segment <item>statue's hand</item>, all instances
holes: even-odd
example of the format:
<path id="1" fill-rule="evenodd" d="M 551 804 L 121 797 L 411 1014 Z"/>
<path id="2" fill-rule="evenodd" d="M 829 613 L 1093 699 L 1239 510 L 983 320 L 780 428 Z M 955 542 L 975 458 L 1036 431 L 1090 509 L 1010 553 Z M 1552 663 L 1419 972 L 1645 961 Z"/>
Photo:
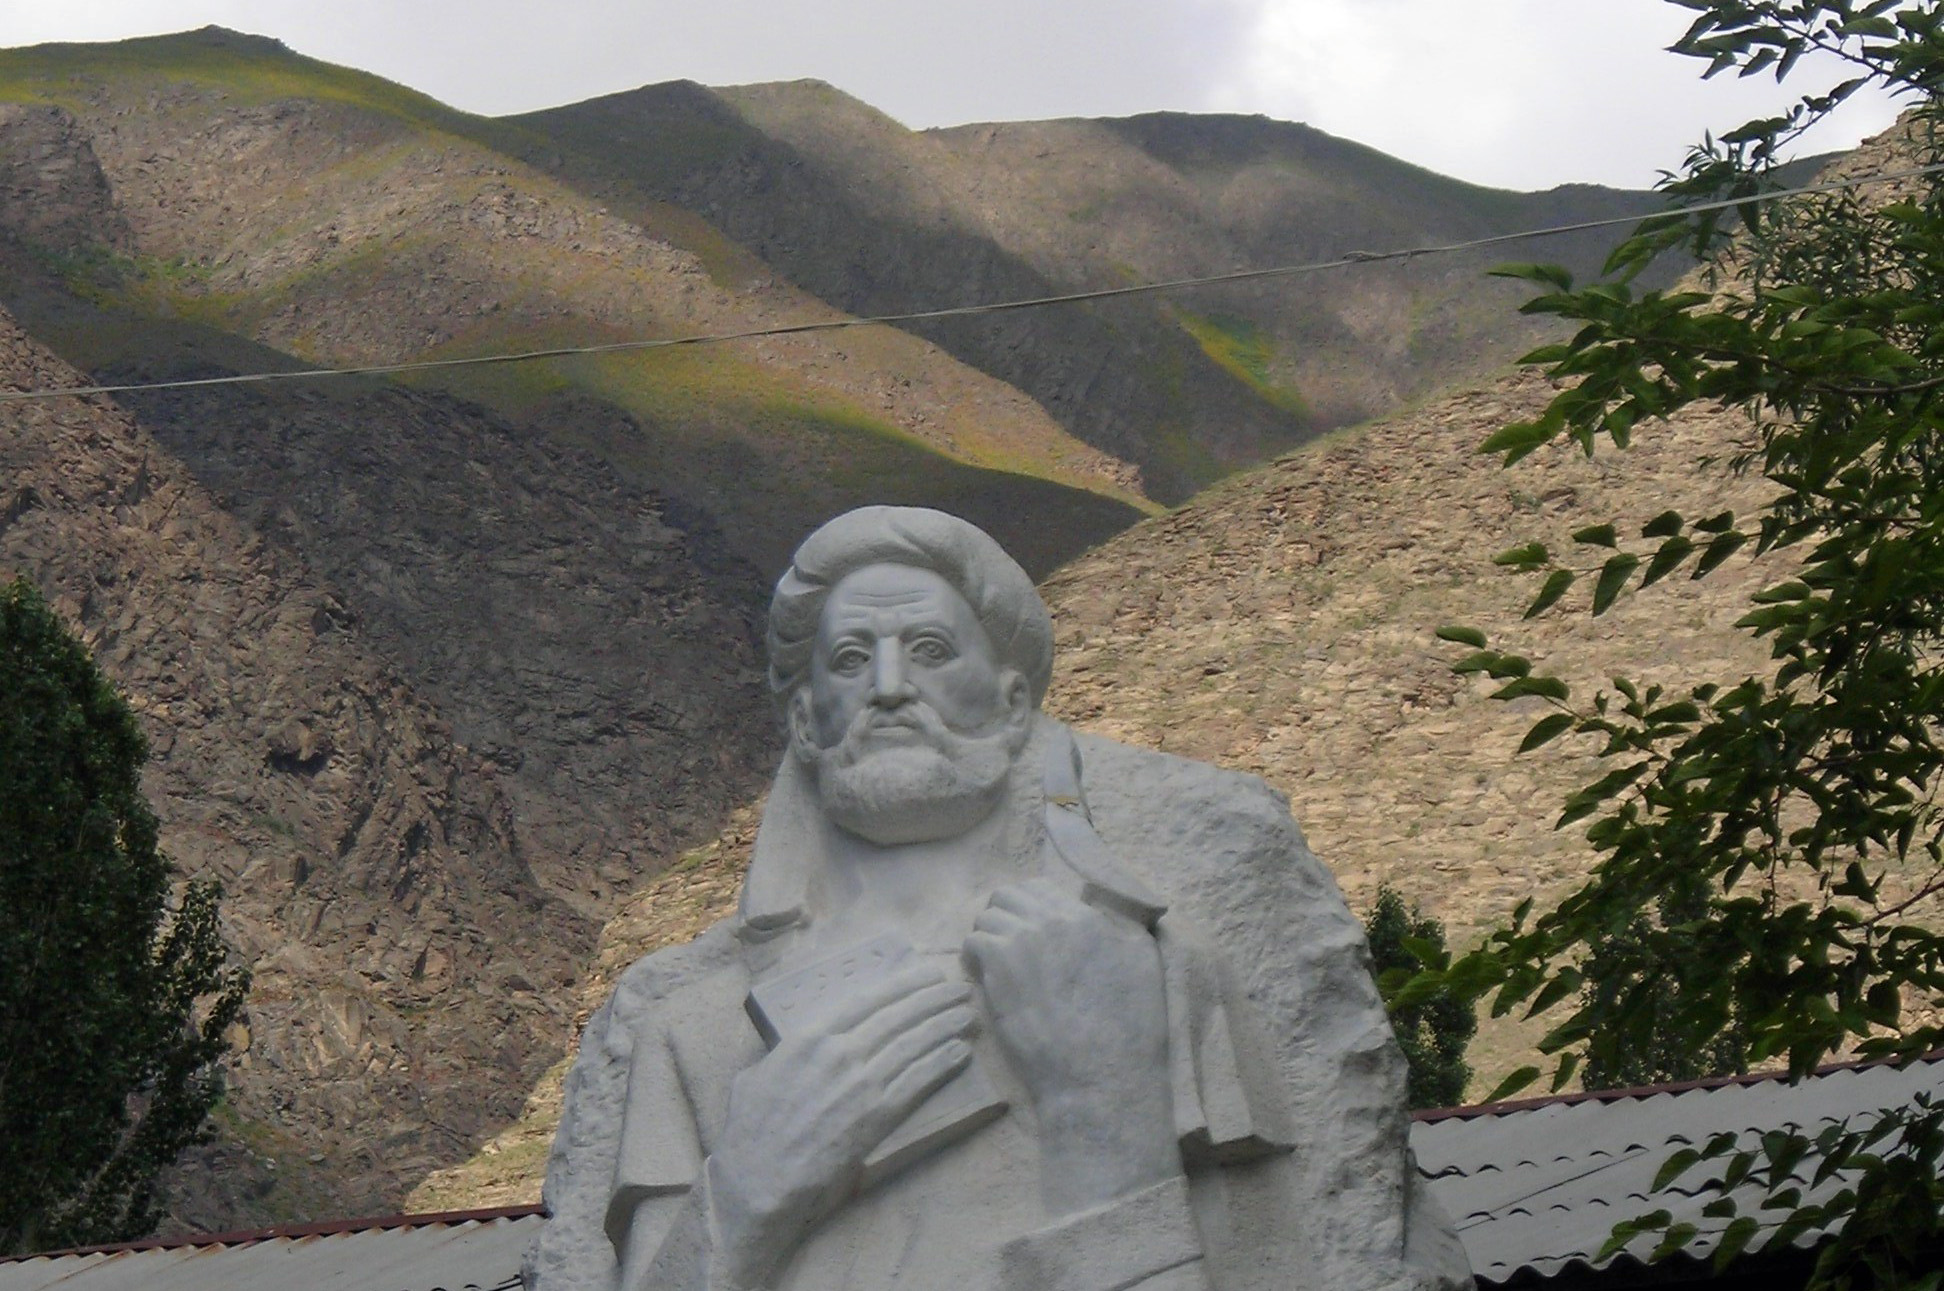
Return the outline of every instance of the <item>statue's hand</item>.
<path id="1" fill-rule="evenodd" d="M 764 1285 L 812 1227 L 854 1192 L 864 1159 L 922 1100 L 965 1067 L 972 1054 L 966 1039 L 978 1021 L 966 986 L 949 982 L 935 966 L 918 962 L 884 977 L 842 1004 L 826 1021 L 784 1041 L 733 1080 L 723 1133 L 708 1162 L 710 1194 L 725 1255 L 740 1285 Z"/>
<path id="2" fill-rule="evenodd" d="M 1181 1173 L 1169 1079 L 1169 1035 L 1163 974 L 1158 945 L 1147 931 L 1132 921 L 1089 905 L 1045 879 L 997 891 L 965 943 L 965 953 L 984 994 L 995 1035 L 1032 1098 L 1040 1126 L 1044 1187 L 1048 1204 L 1058 1215 L 1086 1209 Z"/>

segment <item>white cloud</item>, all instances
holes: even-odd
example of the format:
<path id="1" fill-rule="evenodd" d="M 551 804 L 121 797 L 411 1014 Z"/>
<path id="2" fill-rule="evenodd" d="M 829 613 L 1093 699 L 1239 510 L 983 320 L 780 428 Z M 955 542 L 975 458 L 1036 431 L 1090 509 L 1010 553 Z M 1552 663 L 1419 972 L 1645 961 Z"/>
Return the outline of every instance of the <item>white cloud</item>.
<path id="1" fill-rule="evenodd" d="M 1692 15 L 1661 0 L 1469 0 L 1261 0 L 1247 54 L 1206 102 L 1211 110 L 1254 111 L 1297 119 L 1449 174 L 1507 187 L 1540 187 L 1572 179 L 1644 187 L 1664 168 L 1674 168 L 1705 129 L 1724 129 L 1781 108 L 1797 88 L 1836 78 L 1807 60 L 1785 88 L 1766 78 L 1700 80 L 1701 63 L 1665 52 Z M 1858 100 L 1807 145 L 1813 150 L 1845 147 L 1889 124 L 1894 111 L 1883 99 Z"/>

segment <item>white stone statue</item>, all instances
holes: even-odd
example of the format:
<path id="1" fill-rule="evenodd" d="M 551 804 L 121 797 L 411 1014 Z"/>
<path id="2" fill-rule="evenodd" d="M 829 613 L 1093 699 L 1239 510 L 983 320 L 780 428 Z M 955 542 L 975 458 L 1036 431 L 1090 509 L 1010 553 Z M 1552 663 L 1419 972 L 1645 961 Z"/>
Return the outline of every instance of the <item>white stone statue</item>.
<path id="1" fill-rule="evenodd" d="M 737 917 L 635 964 L 585 1030 L 544 1190 L 552 1218 L 527 1264 L 534 1291 L 1204 1291 L 1469 1287 L 1465 1256 L 1408 1161 L 1403 1063 L 1372 982 L 1362 931 L 1275 793 L 1257 779 L 1072 733 L 1038 711 L 1052 670 L 1052 625 L 1031 580 L 983 531 L 938 511 L 871 506 L 834 519 L 801 545 L 770 612 L 771 682 L 786 714 L 790 742 L 768 801 Z"/>

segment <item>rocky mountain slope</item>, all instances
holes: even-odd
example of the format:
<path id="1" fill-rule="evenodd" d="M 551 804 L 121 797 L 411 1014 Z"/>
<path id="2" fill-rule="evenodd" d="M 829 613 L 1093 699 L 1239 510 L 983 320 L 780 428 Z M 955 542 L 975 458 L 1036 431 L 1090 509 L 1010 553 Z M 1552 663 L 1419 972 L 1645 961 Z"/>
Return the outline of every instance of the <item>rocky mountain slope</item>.
<path id="1" fill-rule="evenodd" d="M 1784 558 L 1734 557 L 1703 582 L 1677 577 L 1623 597 L 1599 619 L 1586 614 L 1584 585 L 1540 620 L 1522 617 L 1534 584 L 1492 565 L 1493 553 L 1533 538 L 1570 551 L 1573 531 L 1603 521 L 1634 529 L 1669 507 L 1691 516 L 1758 509 L 1769 486 L 1726 469 L 1724 459 L 1753 441 L 1742 415 L 1698 407 L 1669 422 L 1639 427 L 1628 451 L 1551 447 L 1507 469 L 1475 449 L 1498 428 L 1537 416 L 1555 390 L 1535 373 L 1510 369 L 1387 418 L 1341 432 L 1211 488 L 1172 514 L 1147 521 L 1065 566 L 1042 584 L 1058 637 L 1048 709 L 1085 730 L 1258 774 L 1287 795 L 1313 849 L 1331 866 L 1353 909 L 1367 910 L 1380 882 L 1446 922 L 1455 944 L 1472 942 L 1529 897 L 1540 907 L 1574 887 L 1594 857 L 1579 828 L 1552 828 L 1565 796 L 1599 773 L 1592 748 L 1566 739 L 1527 757 L 1516 750 L 1546 702 L 1490 700 L 1498 683 L 1450 671 L 1460 650 L 1434 637 L 1442 624 L 1468 623 L 1589 695 L 1620 675 L 1650 684 L 1732 683 L 1762 667 L 1767 649 L 1735 626 L 1753 592 L 1788 575 Z M 609 921 L 576 1008 L 583 1019 L 628 964 L 657 948 L 685 941 L 733 910 L 763 804 L 739 809 L 716 840 L 692 850 Z M 563 1060 L 533 1087 L 521 1116 L 468 1161 L 430 1174 L 410 1200 L 426 1210 L 535 1200 L 560 1106 Z M 1543 1023 L 1486 1017 L 1471 1051 L 1475 1095 L 1532 1058 Z M 1830 174 L 1867 175 L 1900 167 L 1894 131 L 1833 164 Z M 1866 197 L 1896 196 L 1891 185 L 1866 188 Z M 1923 880 L 1917 866 L 1890 886 Z"/>
<path id="2" fill-rule="evenodd" d="M 221 1142 L 180 1174 L 175 1223 L 208 1228 L 396 1209 L 422 1178 L 494 1145 L 571 1040 L 575 1012 L 640 945 L 683 934 L 726 901 L 774 749 L 754 630 L 767 583 L 790 546 L 830 511 L 865 500 L 938 504 L 985 525 L 1042 576 L 1199 483 L 1342 418 L 1413 395 L 1518 339 L 1478 290 L 1473 266 L 1370 268 L 1360 292 L 1272 293 L 1009 316 L 1003 326 L 921 334 L 882 327 L 391 380 L 310 382 L 0 406 L 0 578 L 22 570 L 44 585 L 143 713 L 159 756 L 149 775 L 169 850 L 185 871 L 227 881 L 230 936 L 259 974 Z M 615 119 L 486 121 L 261 39 L 215 30 L 117 44 L 0 51 L 0 375 L 16 388 L 421 358 L 836 318 L 889 301 L 1008 294 L 1344 249 L 1326 213 L 1403 242 L 1626 205 L 1625 194 L 1525 199 L 1449 185 L 1322 136 L 1252 122 L 1157 119 L 913 135 L 813 86 L 671 91 L 674 115 L 637 137 Z M 1125 723 L 1175 721 L 1130 661 Z M 1133 578 L 1158 529 L 1136 529 L 1099 574 Z M 1158 597 L 1192 575 L 1158 567 L 1125 597 Z M 614 161 L 666 164 L 665 191 Z"/>
<path id="3" fill-rule="evenodd" d="M 1162 114 L 1119 120 L 1062 120 L 915 132 L 818 81 L 713 89 L 678 81 L 511 119 L 547 144 L 522 155 L 622 211 L 678 206 L 697 213 L 821 298 L 860 314 L 896 313 L 943 302 L 1037 296 L 1334 258 L 1350 251 L 1409 247 L 1642 211 L 1648 195 L 1574 185 L 1535 195 L 1489 190 L 1447 179 L 1304 126 L 1256 118 Z M 1291 279 L 981 318 L 907 324 L 963 360 L 1031 394 L 1081 440 L 1138 465 L 1150 496 L 1173 503 L 1236 467 L 1253 464 L 1322 430 L 1362 420 L 1513 357 L 1533 342 L 1534 324 L 1516 315 L 1517 288 L 1483 279 L 1489 265 L 1531 253 L 1590 271 L 1616 239 L 1609 229 L 1522 247 Z"/>
<path id="4" fill-rule="evenodd" d="M 448 725 L 369 645 L 354 613 L 303 563 L 233 516 L 126 413 L 98 400 L 6 405 L 0 443 L 0 571 L 33 577 L 137 708 L 154 750 L 144 783 L 163 825 L 163 848 L 183 871 L 225 883 L 225 932 L 256 974 L 218 1147 L 185 1173 L 174 1206 L 178 1224 L 385 1205 L 428 1168 L 461 1156 L 518 1109 L 522 1092 L 560 1053 L 567 1004 L 598 925 L 551 895 L 537 879 L 511 806 L 490 768 L 454 741 Z M 22 390 L 79 379 L 0 314 L 0 386 Z"/>
<path id="5" fill-rule="evenodd" d="M 21 127 L 59 109 L 68 136 L 88 150 L 69 170 L 96 166 L 119 219 L 120 241 L 66 248 L 20 228 L 73 294 L 156 324 L 192 325 L 277 350 L 311 365 L 389 362 L 631 338 L 739 331 L 843 316 L 773 276 L 750 277 L 745 254 L 690 215 L 637 223 L 530 169 L 504 150 L 512 129 L 453 111 L 383 80 L 297 57 L 273 41 L 211 30 L 116 44 L 0 51 L 0 100 L 35 106 Z M 736 553 L 769 570 L 803 529 L 834 509 L 886 494 L 953 501 L 1003 520 L 1028 508 L 1055 518 L 1028 536 L 1047 567 L 1139 515 L 1131 469 L 1073 439 L 1031 400 L 903 332 L 879 328 L 443 374 L 427 381 L 490 406 L 536 435 L 590 446 L 620 469 L 716 517 Z M 83 366 L 161 377 L 226 356 L 163 341 L 152 328 L 124 327 L 111 339 L 69 332 L 49 340 Z"/>
<path id="6" fill-rule="evenodd" d="M 1499 683 L 1450 671 L 1460 651 L 1434 636 L 1442 624 L 1468 623 L 1589 695 L 1620 675 L 1650 684 L 1732 683 L 1760 668 L 1766 648 L 1735 627 L 1754 591 L 1786 574 L 1777 558 L 1734 557 L 1703 582 L 1677 577 L 1623 597 L 1601 618 L 1586 614 L 1584 586 L 1542 619 L 1523 619 L 1534 585 L 1493 565 L 1492 554 L 1533 538 L 1570 552 L 1572 532 L 1603 521 L 1634 531 L 1668 507 L 1692 516 L 1758 509 L 1768 487 L 1759 476 L 1735 475 L 1723 460 L 1752 442 L 1752 426 L 1738 413 L 1696 408 L 1670 422 L 1640 427 L 1626 452 L 1555 446 L 1507 469 L 1476 447 L 1498 428 L 1539 415 L 1555 389 L 1535 372 L 1509 370 L 1391 417 L 1341 432 L 1222 483 L 1067 564 L 1041 585 L 1056 625 L 1056 661 L 1047 709 L 1084 730 L 1257 774 L 1287 795 L 1312 847 L 1334 871 L 1353 909 L 1367 910 L 1381 882 L 1445 922 L 1456 945 L 1472 942 L 1529 897 L 1540 907 L 1570 890 L 1594 859 L 1580 829 L 1552 828 L 1565 796 L 1599 774 L 1592 747 L 1567 740 L 1524 758 L 1516 751 L 1546 700 L 1492 701 Z M 687 940 L 732 911 L 762 808 L 759 800 L 624 906 L 607 925 L 576 1011 L 584 1018 L 628 964 L 657 948 Z M 560 1103 L 564 1060 L 534 1086 L 521 1116 L 467 1162 L 432 1173 L 410 1199 L 425 1210 L 536 1199 Z M 1543 1024 L 1516 1018 L 1486 1019 L 1470 1053 L 1476 1091 L 1531 1060 Z M 1881 143 L 1842 163 L 1845 168 L 1889 169 Z"/>

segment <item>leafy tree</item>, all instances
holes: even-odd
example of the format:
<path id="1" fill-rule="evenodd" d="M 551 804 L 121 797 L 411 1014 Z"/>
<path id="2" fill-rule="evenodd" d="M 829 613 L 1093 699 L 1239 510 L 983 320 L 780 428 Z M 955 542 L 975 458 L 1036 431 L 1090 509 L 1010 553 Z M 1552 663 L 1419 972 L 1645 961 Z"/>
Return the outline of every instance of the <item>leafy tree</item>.
<path id="1" fill-rule="evenodd" d="M 157 1176 L 185 1147 L 207 1139 L 206 1117 L 220 1095 L 223 1033 L 242 1008 L 247 973 L 226 965 L 214 883 L 190 883 L 171 908 L 171 866 L 157 851 L 157 825 L 139 787 L 147 746 L 130 709 L 25 578 L 0 587 L 0 1250 L 9 1252 L 130 1239 L 151 1231 L 157 1219 Z"/>
<path id="2" fill-rule="evenodd" d="M 1448 990 L 1390 1009 L 1390 1021 L 1408 1064 L 1407 1098 L 1412 1109 L 1449 1107 L 1461 1104 L 1471 1071 L 1463 1055 L 1478 1026 L 1471 1002 Z M 1425 968 L 1449 963 L 1444 925 L 1415 907 L 1407 908 L 1402 896 L 1386 882 L 1381 884 L 1363 924 L 1381 991 L 1388 1005 L 1397 991 Z"/>
<path id="3" fill-rule="evenodd" d="M 1693 882 L 1660 897 L 1651 916 L 1642 914 L 1621 930 L 1591 939 L 1581 968 L 1591 1009 L 1610 1015 L 1625 1014 L 1630 1025 L 1586 1057 L 1579 1074 L 1587 1089 L 1620 1089 L 1747 1071 L 1745 1035 L 1739 1023 L 1711 1037 L 1682 1034 L 1679 981 L 1664 974 L 1656 957 L 1657 929 L 1677 928 L 1706 913 L 1708 893 Z M 1639 992 L 1642 1006 L 1623 1011 L 1618 1006 L 1621 996 Z"/>
<path id="4" fill-rule="evenodd" d="M 1860 88 L 1874 82 L 1907 96 L 1906 145 L 1891 170 L 1944 166 L 1944 16 L 1935 0 L 1672 0 L 1696 16 L 1675 50 L 1708 61 L 1707 73 L 1789 75 L 1808 52 L 1845 66 L 1848 80 L 1698 147 L 1664 187 L 1678 207 L 1730 200 L 1732 210 L 1682 210 L 1649 220 L 1610 259 L 1607 280 L 1579 287 L 1557 267 L 1512 267 L 1544 291 L 1525 308 L 1574 322 L 1574 338 L 1527 356 L 1562 385 L 1541 417 L 1502 429 L 1482 446 L 1511 462 L 1558 439 L 1620 447 L 1695 404 L 1745 412 L 1748 446 L 1716 468 L 1761 473 L 1776 491 L 1755 515 L 1656 515 L 1633 539 L 1611 523 L 1579 530 L 1569 557 L 1530 542 L 1496 559 L 1539 580 L 1527 617 L 1576 609 L 1568 593 L 1590 582 L 1590 613 L 1680 572 L 1704 579 L 1739 550 L 1779 554 L 1794 572 L 1758 593 L 1738 626 L 1768 643 L 1770 660 L 1757 674 L 1662 689 L 1620 679 L 1587 702 L 1467 627 L 1440 633 L 1474 649 L 1456 666 L 1503 680 L 1497 697 L 1541 696 L 1554 708 L 1530 729 L 1528 750 L 1574 732 L 1596 743 L 1606 772 L 1567 801 L 1558 825 L 1582 823 L 1601 859 L 1584 886 L 1535 919 L 1528 903 L 1479 950 L 1404 995 L 1444 986 L 1492 996 L 1494 1012 L 1569 1006 L 1543 1042 L 1559 1089 L 1579 1070 L 1620 1072 L 1644 1041 L 1699 1047 L 1729 1042 L 1750 1065 L 1784 1063 L 1798 1077 L 1836 1054 L 1908 1059 L 1944 1043 L 1944 936 L 1939 932 L 1944 883 L 1944 449 L 1944 186 L 1929 172 L 1877 193 L 1854 190 L 1757 203 L 1785 146 Z M 1815 1286 L 1939 1284 L 1921 1254 L 1939 1241 L 1944 1110 L 1919 1106 L 1886 1120 L 1746 1143 L 1726 1134 L 1669 1162 L 1663 1181 L 1716 1157 L 1730 1179 L 1766 1184 L 1778 1244 L 1816 1226 L 1842 1229 L 1819 1256 Z M 1716 267 L 1706 290 L 1637 291 L 1636 274 L 1660 251 L 1685 243 Z M 1722 1194 L 1707 1213 L 1723 1230 L 1717 1260 L 1733 1259 L 1763 1227 Z M 1615 1233 L 1662 1232 L 1665 1253 L 1694 1235 L 1661 1211 Z M 1811 1205 L 1796 1171 L 1842 1185 Z M 1500 1088 L 1507 1093 L 1541 1074 L 1528 1067 Z M 1618 933 L 1626 953 L 1601 962 Z"/>

